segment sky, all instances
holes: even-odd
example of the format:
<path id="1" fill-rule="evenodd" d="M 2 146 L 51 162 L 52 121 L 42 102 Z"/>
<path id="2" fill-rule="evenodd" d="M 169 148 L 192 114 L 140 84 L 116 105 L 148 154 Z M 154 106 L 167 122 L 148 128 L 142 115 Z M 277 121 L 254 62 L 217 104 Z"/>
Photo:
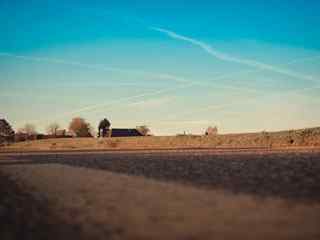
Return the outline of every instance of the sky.
<path id="1" fill-rule="evenodd" d="M 147 124 L 155 135 L 171 135 L 182 133 L 202 134 L 208 126 L 217 126 L 221 133 L 265 131 L 311 127 L 320 125 L 320 2 L 315 0 L 304 1 L 298 0 L 239 1 L 234 0 L 216 1 L 173 0 L 153 1 L 142 0 L 138 1 L 111 0 L 107 1 L 0 0 L 0 117 L 5 117 L 16 130 L 28 122 L 36 125 L 38 131 L 44 131 L 49 122 L 57 122 L 66 129 L 72 117 L 84 117 L 95 128 L 100 120 L 107 116 L 113 127 L 134 127 Z"/>

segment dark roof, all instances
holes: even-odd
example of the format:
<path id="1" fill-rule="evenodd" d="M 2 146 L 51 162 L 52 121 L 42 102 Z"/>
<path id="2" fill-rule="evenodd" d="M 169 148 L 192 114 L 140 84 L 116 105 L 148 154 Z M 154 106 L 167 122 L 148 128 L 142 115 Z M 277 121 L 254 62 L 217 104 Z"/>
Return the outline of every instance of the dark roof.
<path id="1" fill-rule="evenodd" d="M 123 137 L 140 136 L 144 136 L 138 131 L 136 130 L 138 129 L 128 129 L 116 128 L 112 128 L 111 133 L 111 137 Z"/>

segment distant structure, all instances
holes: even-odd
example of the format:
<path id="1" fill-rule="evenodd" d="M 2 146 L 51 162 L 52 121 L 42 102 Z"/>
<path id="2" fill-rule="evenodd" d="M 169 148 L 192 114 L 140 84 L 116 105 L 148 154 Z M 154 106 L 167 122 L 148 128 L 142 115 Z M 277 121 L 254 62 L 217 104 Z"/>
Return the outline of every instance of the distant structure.
<path id="1" fill-rule="evenodd" d="M 144 136 L 143 134 L 136 129 L 135 128 L 131 129 L 121 128 L 112 128 L 110 131 L 110 137 L 129 137 Z"/>
<path id="2" fill-rule="evenodd" d="M 100 121 L 98 128 L 98 137 L 106 137 L 109 131 L 109 129 L 111 125 L 110 121 L 108 119 L 104 118 L 104 119 Z"/>
<path id="3" fill-rule="evenodd" d="M 30 134 L 22 132 L 20 132 L 18 131 L 14 136 L 14 142 L 31 141 L 41 139 L 47 139 L 46 135 L 42 134 L 36 134 L 38 133 Z"/>
<path id="4" fill-rule="evenodd" d="M 140 134 L 141 132 L 141 135 L 145 136 L 149 136 L 151 135 L 149 127 L 145 125 L 141 125 L 143 126 L 137 126 L 136 129 Z"/>
<path id="5" fill-rule="evenodd" d="M 14 140 L 15 133 L 10 124 L 4 119 L 0 119 L 0 144 L 7 143 L 15 141 Z"/>
<path id="6" fill-rule="evenodd" d="M 218 128 L 216 126 L 214 127 L 209 126 L 205 132 L 205 135 L 209 136 L 213 136 L 218 134 Z"/>
<path id="7" fill-rule="evenodd" d="M 101 120 L 98 126 L 98 137 L 131 137 L 144 136 L 148 136 L 148 134 L 150 131 L 150 129 L 146 126 L 145 125 L 136 127 L 137 128 L 110 128 L 111 124 L 109 120 L 107 118 L 103 118 L 105 119 Z"/>
<path id="8" fill-rule="evenodd" d="M 62 137 L 66 136 L 66 130 L 64 129 L 58 129 L 57 131 L 56 129 L 55 136 L 58 137 Z"/>
<path id="9" fill-rule="evenodd" d="M 59 129 L 58 131 L 57 129 L 55 136 L 53 137 L 58 138 L 71 138 L 72 136 L 72 134 L 65 129 Z"/>

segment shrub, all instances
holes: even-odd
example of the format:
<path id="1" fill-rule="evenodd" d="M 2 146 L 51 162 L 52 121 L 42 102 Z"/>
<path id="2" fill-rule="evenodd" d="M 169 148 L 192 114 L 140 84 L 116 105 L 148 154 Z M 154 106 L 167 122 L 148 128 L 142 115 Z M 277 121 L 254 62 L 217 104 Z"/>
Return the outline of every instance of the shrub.
<path id="1" fill-rule="evenodd" d="M 77 137 L 92 137 L 90 124 L 86 122 L 83 118 L 73 118 L 69 126 L 69 130 Z"/>

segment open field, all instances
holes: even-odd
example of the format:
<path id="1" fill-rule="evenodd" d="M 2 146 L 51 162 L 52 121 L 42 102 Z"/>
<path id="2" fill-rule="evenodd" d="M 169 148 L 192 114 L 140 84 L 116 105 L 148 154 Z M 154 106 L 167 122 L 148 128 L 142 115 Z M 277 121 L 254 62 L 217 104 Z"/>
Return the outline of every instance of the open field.
<path id="1" fill-rule="evenodd" d="M 47 239 L 53 236 L 82 239 L 269 239 L 320 239 L 319 225 L 320 213 L 320 150 L 266 152 L 253 150 L 249 152 L 184 151 L 124 152 L 91 153 L 11 154 L 0 156 L 0 175 L 3 182 L 8 182 L 13 188 L 2 185 L 8 197 L 0 202 L 2 209 L 11 222 L 1 226 L 12 226 L 6 231 L 0 231 L 5 236 L 10 236 L 10 232 L 19 229 L 20 233 L 32 238 L 48 233 Z M 20 220 L 13 218 L 12 214 L 18 216 Z M 12 239 L 20 239 L 15 236 L 11 234 Z"/>
<path id="2" fill-rule="evenodd" d="M 320 0 L 241 1 L 153 0 L 64 0 L 0 0 L 0 240 L 320 240 Z"/>
<path id="3" fill-rule="evenodd" d="M 0 152 L 9 151 L 54 151 L 65 150 L 69 151 L 78 150 L 102 150 L 145 149 L 181 149 L 192 148 L 196 149 L 207 148 L 245 148 L 252 147 L 275 148 L 320 147 L 320 128 L 309 128 L 311 129 L 292 130 L 288 131 L 251 133 L 235 134 L 224 134 L 213 136 L 194 136 L 190 135 L 180 136 L 159 136 L 137 137 L 111 138 L 98 139 L 92 138 L 85 138 L 51 139 L 31 141 L 16 143 L 9 146 L 0 148 Z"/>

